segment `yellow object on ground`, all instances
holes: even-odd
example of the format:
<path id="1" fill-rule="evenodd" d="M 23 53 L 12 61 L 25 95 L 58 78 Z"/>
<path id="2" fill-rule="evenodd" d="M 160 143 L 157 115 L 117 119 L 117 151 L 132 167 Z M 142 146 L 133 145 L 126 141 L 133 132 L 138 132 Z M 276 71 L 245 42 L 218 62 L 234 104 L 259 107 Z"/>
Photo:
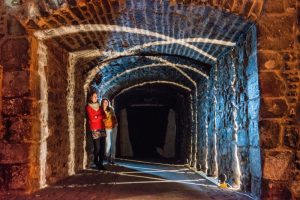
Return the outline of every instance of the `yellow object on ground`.
<path id="1" fill-rule="evenodd" d="M 221 183 L 219 184 L 219 188 L 223 189 L 228 188 L 229 188 L 227 183 L 225 182 L 226 183 Z"/>

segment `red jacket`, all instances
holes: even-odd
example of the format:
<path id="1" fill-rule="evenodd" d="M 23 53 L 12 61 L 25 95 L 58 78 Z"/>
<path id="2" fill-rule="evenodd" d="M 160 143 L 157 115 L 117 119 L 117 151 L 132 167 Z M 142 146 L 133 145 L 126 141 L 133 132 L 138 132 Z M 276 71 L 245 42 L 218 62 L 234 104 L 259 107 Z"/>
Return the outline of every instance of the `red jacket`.
<path id="1" fill-rule="evenodd" d="M 101 107 L 99 107 L 99 109 L 97 111 L 92 108 L 92 107 L 88 105 L 87 104 L 86 109 L 88 120 L 90 130 L 101 130 L 105 129 L 104 123 L 103 121 L 106 117 L 105 113 Z"/>

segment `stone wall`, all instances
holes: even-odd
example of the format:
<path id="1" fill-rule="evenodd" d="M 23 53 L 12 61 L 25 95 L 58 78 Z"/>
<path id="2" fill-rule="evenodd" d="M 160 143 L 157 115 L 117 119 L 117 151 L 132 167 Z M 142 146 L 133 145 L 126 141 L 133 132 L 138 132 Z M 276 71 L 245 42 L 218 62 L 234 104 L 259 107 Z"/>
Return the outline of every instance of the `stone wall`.
<path id="1" fill-rule="evenodd" d="M 33 160 L 30 159 L 29 152 L 30 146 L 34 146 L 35 140 L 34 135 L 31 134 L 32 126 L 37 120 L 32 110 L 33 100 L 31 97 L 32 91 L 30 87 L 30 71 L 31 69 L 29 63 L 29 43 L 26 31 L 15 18 L 5 14 L 7 14 L 2 1 L 0 1 L 0 64 L 1 68 L 0 77 L 0 101 L 2 105 L 0 108 L 0 125 L 0 193 L 7 190 L 14 190 L 23 192 L 29 188 L 32 183 L 28 178 L 27 174 L 31 173 L 31 170 L 28 164 Z"/>
<path id="2" fill-rule="evenodd" d="M 85 111 L 86 98 L 84 88 L 84 82 L 83 69 L 81 64 L 79 63 L 74 63 L 75 70 L 75 74 L 74 81 L 75 79 L 74 96 L 74 110 L 75 138 L 75 152 L 74 150 L 75 158 L 75 172 L 77 172 L 82 169 L 86 167 L 87 166 L 83 166 L 84 162 L 84 152 L 83 154 L 84 148 L 84 137 L 86 133 L 85 130 L 85 120 L 86 116 Z M 72 61 L 70 61 L 70 65 L 72 65 Z"/>
<path id="3" fill-rule="evenodd" d="M 209 135 L 208 140 L 208 174 L 214 176 L 224 173 L 228 176 L 229 183 L 236 187 L 241 186 L 242 191 L 250 191 L 256 196 L 260 196 L 260 183 L 261 179 L 260 168 L 260 156 L 258 130 L 258 124 L 259 102 L 258 71 L 256 57 L 256 31 L 254 25 L 240 40 L 237 46 L 230 52 L 220 59 L 211 71 L 208 109 L 208 130 Z"/>
<path id="4" fill-rule="evenodd" d="M 293 0 L 289 1 L 279 0 L 274 1 L 267 1 L 264 14 L 258 22 L 258 49 L 259 77 L 261 93 L 261 98 L 260 121 L 259 125 L 263 162 L 262 169 L 263 177 L 262 184 L 263 188 L 262 193 L 263 198 L 281 197 L 281 199 L 300 198 L 300 159 L 299 155 L 300 143 L 300 122 L 299 111 L 300 103 L 299 98 L 300 93 L 299 54 L 300 50 L 299 39 L 299 16 L 297 20 L 297 11 L 299 13 L 299 1 Z"/>
<path id="5" fill-rule="evenodd" d="M 208 143 L 208 131 L 207 133 L 208 125 L 208 107 L 208 98 L 209 100 L 208 93 L 208 79 L 206 82 L 202 81 L 197 83 L 197 95 L 198 93 L 197 102 L 197 113 L 198 127 L 197 125 L 198 132 L 197 143 L 198 147 L 197 156 L 196 154 L 197 160 L 197 166 L 196 164 L 197 169 L 202 171 L 207 174 L 207 155 L 208 151 L 207 147 Z"/>
<path id="6" fill-rule="evenodd" d="M 47 162 L 46 175 L 47 183 L 49 184 L 53 183 L 62 178 L 68 175 L 68 157 L 70 153 L 70 146 L 68 130 L 69 125 L 68 123 L 67 102 L 66 95 L 67 97 L 68 79 L 67 69 L 68 61 L 68 54 L 62 50 L 59 46 L 52 42 L 46 42 L 47 50 L 47 57 L 46 76 L 48 87 L 48 110 L 49 114 L 48 119 L 49 135 L 47 139 Z"/>

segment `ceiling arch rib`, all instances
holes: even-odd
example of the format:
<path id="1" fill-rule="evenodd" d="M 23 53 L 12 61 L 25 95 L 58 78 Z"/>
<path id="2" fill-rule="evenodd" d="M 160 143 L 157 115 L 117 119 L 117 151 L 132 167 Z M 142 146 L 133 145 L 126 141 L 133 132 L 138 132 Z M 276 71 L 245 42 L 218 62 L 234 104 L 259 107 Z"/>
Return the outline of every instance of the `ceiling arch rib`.
<path id="1" fill-rule="evenodd" d="M 98 72 L 104 68 L 106 68 L 112 62 L 117 60 L 117 57 L 116 59 L 114 55 L 112 60 L 110 58 L 101 62 L 101 64 L 95 67 L 94 67 L 88 72 L 84 87 L 87 89 L 93 79 Z M 165 59 L 162 59 L 158 57 L 150 56 L 145 56 L 146 58 L 151 60 L 153 61 L 160 62 L 164 64 L 172 66 L 176 68 L 180 68 L 187 69 L 191 70 L 201 75 L 207 79 L 208 79 L 208 75 L 207 75 L 199 70 L 194 68 L 187 65 L 173 63 Z M 119 58 L 120 59 L 123 57 Z"/>
<path id="2" fill-rule="evenodd" d="M 145 86 L 148 85 L 156 85 L 154 84 L 161 85 L 168 85 L 173 86 L 180 89 L 191 93 L 192 89 L 184 85 L 180 84 L 177 83 L 172 81 L 157 80 L 155 81 L 147 81 L 135 84 L 131 86 L 113 93 L 108 93 L 108 92 L 103 95 L 112 98 L 114 98 L 126 92 L 131 90 L 132 89 Z"/>
<path id="3" fill-rule="evenodd" d="M 157 64 L 144 65 L 133 68 L 131 68 L 120 73 L 115 75 L 114 77 L 102 84 L 101 84 L 99 89 L 101 90 L 103 88 L 107 87 L 112 82 L 118 78 L 126 74 L 132 73 L 141 69 L 157 67 L 170 67 L 174 69 L 180 73 L 183 72 L 178 70 L 180 69 L 176 68 L 175 68 L 167 64 L 159 63 Z M 185 74 L 181 74 L 186 78 L 195 86 L 196 86 L 196 82 L 191 79 L 190 77 Z"/>
<path id="4" fill-rule="evenodd" d="M 174 68 L 158 66 L 156 67 L 151 66 L 153 67 L 148 67 L 144 68 L 144 67 L 136 69 L 132 68 L 135 70 L 134 73 L 123 73 L 119 74 L 119 76 L 115 78 L 108 84 L 104 87 L 101 87 L 102 84 L 105 84 L 106 81 L 105 81 L 98 85 L 94 85 L 98 90 L 101 96 L 106 93 L 110 93 L 124 88 L 129 87 L 138 83 L 145 82 L 160 80 L 161 81 L 171 81 L 175 82 L 180 85 L 184 85 L 185 87 L 189 87 L 191 90 L 195 88 L 194 84 L 175 69 Z"/>
<path id="5" fill-rule="evenodd" d="M 112 52 L 103 51 L 98 49 L 94 49 L 84 50 L 73 52 L 73 54 L 81 58 L 92 58 L 100 56 L 112 56 L 116 56 L 129 55 L 133 55 L 142 52 L 142 50 L 148 48 L 152 48 L 155 46 L 160 46 L 165 45 L 172 44 L 175 42 L 171 41 L 157 41 L 153 42 L 145 43 L 141 45 L 136 45 L 132 47 L 121 52 L 116 51 Z M 236 45 L 235 43 L 231 42 L 217 40 L 213 39 L 203 38 L 188 38 L 184 39 L 178 39 L 178 41 L 186 42 L 191 43 L 208 43 L 222 45 L 231 47 Z"/>

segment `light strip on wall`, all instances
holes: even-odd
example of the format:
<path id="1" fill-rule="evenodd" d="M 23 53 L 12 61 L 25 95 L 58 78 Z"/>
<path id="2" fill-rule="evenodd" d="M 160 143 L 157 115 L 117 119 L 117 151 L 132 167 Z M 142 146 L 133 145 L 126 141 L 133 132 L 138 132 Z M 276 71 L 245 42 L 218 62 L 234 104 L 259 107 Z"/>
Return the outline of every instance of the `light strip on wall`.
<path id="1" fill-rule="evenodd" d="M 238 110 L 236 103 L 233 101 L 231 101 L 231 102 L 233 106 L 233 118 L 234 128 L 233 126 L 234 132 L 232 137 L 232 141 L 231 145 L 232 149 L 231 150 L 233 159 L 232 164 L 233 175 L 235 183 L 236 184 L 238 189 L 240 186 L 240 175 L 241 177 L 240 162 L 238 156 L 238 149 L 237 145 L 238 137 L 238 130 L 239 128 L 237 120 L 237 108 Z M 237 80 L 236 79 L 236 71 L 234 71 L 232 80 L 230 86 L 232 89 L 234 98 L 236 95 L 237 97 L 235 86 Z M 236 67 L 232 61 L 231 70 L 236 70 Z"/>
<path id="2" fill-rule="evenodd" d="M 70 152 L 68 156 L 68 175 L 72 175 L 75 174 L 75 153 L 74 155 L 75 147 L 75 122 L 74 103 L 75 83 L 75 67 L 71 64 L 73 64 L 73 59 L 74 59 L 72 54 L 69 54 L 69 62 L 67 66 L 67 71 L 68 77 L 67 96 L 66 98 L 67 102 L 68 122 L 69 141 L 70 147 L 69 146 Z"/>
<path id="3" fill-rule="evenodd" d="M 47 186 L 46 179 L 47 156 L 47 139 L 49 135 L 48 118 L 49 114 L 48 109 L 48 87 L 46 75 L 45 66 L 47 66 L 47 47 L 43 42 L 39 42 L 38 44 L 38 48 L 37 52 L 38 56 L 38 72 L 40 80 L 40 98 L 41 96 L 40 103 L 40 115 L 41 127 L 40 132 L 41 130 L 40 141 L 40 148 L 39 163 L 40 167 L 39 170 L 40 177 L 39 184 L 40 188 L 43 188 Z"/>

